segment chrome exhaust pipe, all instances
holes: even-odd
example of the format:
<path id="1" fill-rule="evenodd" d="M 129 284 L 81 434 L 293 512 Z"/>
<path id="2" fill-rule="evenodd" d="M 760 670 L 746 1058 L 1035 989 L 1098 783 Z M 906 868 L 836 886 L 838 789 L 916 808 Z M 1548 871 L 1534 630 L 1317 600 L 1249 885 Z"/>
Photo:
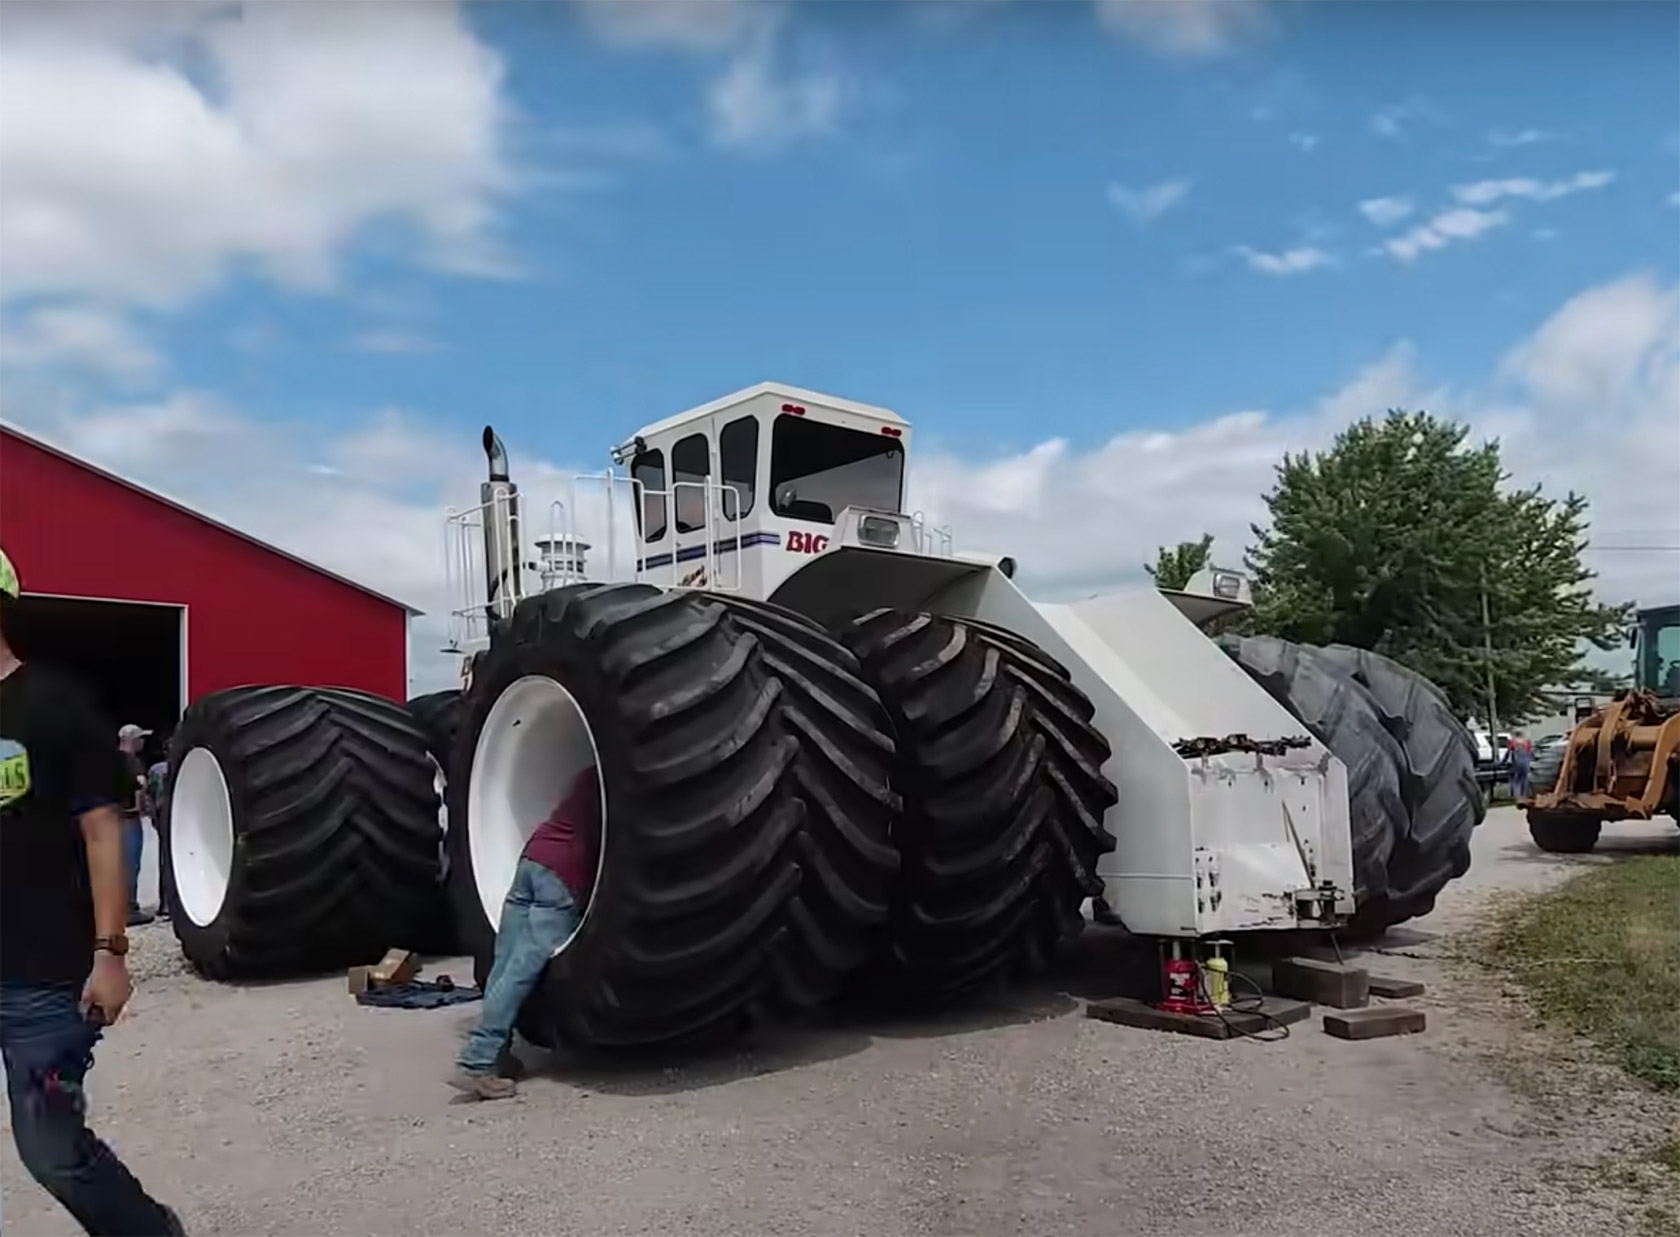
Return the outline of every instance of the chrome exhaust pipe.
<path id="1" fill-rule="evenodd" d="M 508 455 L 504 444 L 488 424 L 483 430 L 482 443 L 487 460 L 488 478 L 481 486 L 486 581 L 488 590 L 487 615 L 493 629 L 509 617 L 523 595 L 520 529 L 520 493 L 509 477 Z"/>

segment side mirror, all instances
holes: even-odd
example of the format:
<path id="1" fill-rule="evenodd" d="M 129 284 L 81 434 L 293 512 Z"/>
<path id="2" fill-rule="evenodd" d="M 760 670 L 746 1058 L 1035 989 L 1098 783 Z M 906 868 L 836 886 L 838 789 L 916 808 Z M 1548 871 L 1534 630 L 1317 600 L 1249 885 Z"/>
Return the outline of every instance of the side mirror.
<path id="1" fill-rule="evenodd" d="M 1628 647 L 1632 648 L 1637 646 L 1639 630 L 1637 626 L 1627 628 L 1626 636 Z"/>

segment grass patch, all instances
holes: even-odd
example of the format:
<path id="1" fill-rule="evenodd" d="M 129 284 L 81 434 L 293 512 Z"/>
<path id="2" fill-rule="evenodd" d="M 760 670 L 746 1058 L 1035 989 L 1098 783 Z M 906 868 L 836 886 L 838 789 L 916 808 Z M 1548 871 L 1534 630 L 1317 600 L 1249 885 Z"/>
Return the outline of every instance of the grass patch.
<path id="1" fill-rule="evenodd" d="M 1492 961 L 1510 971 L 1531 996 L 1542 1016 L 1589 1038 L 1609 1052 L 1627 1072 L 1661 1091 L 1680 1091 L 1680 937 L 1680 856 L 1635 857 L 1590 869 L 1554 890 L 1536 897 L 1504 915 L 1491 937 Z"/>

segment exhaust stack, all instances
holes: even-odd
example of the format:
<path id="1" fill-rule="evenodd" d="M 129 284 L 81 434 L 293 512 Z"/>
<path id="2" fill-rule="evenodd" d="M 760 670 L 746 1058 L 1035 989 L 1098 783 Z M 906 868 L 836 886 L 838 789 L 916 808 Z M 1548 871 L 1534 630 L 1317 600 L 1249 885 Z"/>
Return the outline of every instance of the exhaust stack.
<path id="1" fill-rule="evenodd" d="M 482 444 L 487 458 L 488 480 L 481 484 L 485 572 L 488 591 L 486 612 L 492 628 L 509 617 L 523 594 L 521 574 L 520 499 L 518 488 L 509 478 L 507 449 L 489 425 L 483 429 Z"/>

